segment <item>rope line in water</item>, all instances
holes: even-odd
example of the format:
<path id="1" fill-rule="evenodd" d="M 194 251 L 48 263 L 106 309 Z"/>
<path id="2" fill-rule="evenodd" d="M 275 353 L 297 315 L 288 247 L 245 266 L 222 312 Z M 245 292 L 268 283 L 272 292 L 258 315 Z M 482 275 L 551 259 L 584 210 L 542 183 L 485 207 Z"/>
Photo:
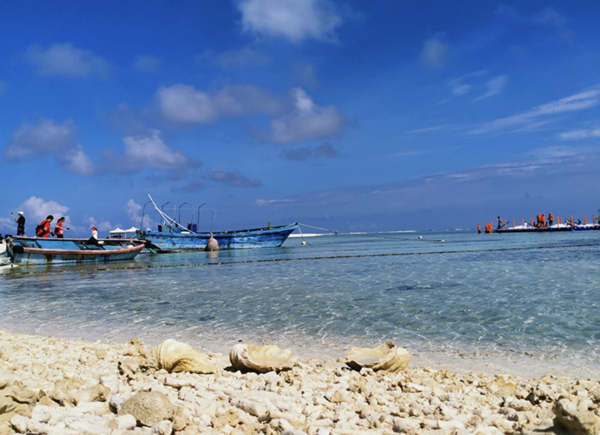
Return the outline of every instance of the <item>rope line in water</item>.
<path id="1" fill-rule="evenodd" d="M 39 274 L 62 273 L 113 271 L 122 270 L 137 270 L 169 268 L 184 267 L 213 266 L 239 264 L 260 263 L 296 261 L 307 261 L 333 259 L 367 258 L 382 257 L 393 257 L 419 255 L 452 254 L 490 252 L 499 252 L 529 250 L 572 248 L 600 246 L 600 243 L 591 243 L 587 244 L 578 244 L 547 246 L 479 249 L 465 250 L 439 251 L 416 252 L 396 253 L 362 254 L 330 256 L 289 258 L 248 260 L 183 264 L 149 265 L 143 265 L 116 267 L 106 267 L 91 269 L 75 269 L 43 271 L 35 271 L 19 272 L 19 275 L 24 274 Z"/>

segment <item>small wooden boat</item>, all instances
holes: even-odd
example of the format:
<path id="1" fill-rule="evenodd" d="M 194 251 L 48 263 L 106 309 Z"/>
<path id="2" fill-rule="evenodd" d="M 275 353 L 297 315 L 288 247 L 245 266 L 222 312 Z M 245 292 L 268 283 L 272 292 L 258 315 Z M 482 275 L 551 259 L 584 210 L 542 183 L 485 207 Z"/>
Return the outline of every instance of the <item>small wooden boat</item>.
<path id="1" fill-rule="evenodd" d="M 282 226 L 210 233 L 197 233 L 187 230 L 183 230 L 176 226 L 164 224 L 158 226 L 158 231 L 139 231 L 137 237 L 148 242 L 150 248 L 163 252 L 178 250 L 205 250 L 211 237 L 218 242 L 218 250 L 263 248 L 268 247 L 280 247 L 291 233 L 298 228 L 298 223 Z"/>
<path id="2" fill-rule="evenodd" d="M 99 262 L 130 260 L 134 259 L 145 246 L 145 242 L 137 240 L 97 239 L 92 238 L 86 239 L 35 238 L 16 236 L 6 236 L 8 254 L 14 263 L 35 264 L 41 264 Z"/>
<path id="3" fill-rule="evenodd" d="M 216 232 L 197 232 L 198 222 L 194 225 L 191 221 L 186 227 L 181 222 L 166 214 L 163 209 L 158 207 L 150 195 L 150 200 L 146 205 L 152 203 L 162 222 L 155 231 L 148 228 L 144 231 L 138 231 L 135 238 L 146 241 L 149 249 L 155 252 L 164 252 L 194 250 L 218 250 L 245 249 L 280 247 L 292 232 L 299 228 L 297 223 L 281 226 L 269 226 L 261 228 Z M 205 203 L 198 208 L 197 215 L 199 220 L 200 209 L 204 206 L 209 204 Z M 181 215 L 182 204 L 178 209 Z"/>

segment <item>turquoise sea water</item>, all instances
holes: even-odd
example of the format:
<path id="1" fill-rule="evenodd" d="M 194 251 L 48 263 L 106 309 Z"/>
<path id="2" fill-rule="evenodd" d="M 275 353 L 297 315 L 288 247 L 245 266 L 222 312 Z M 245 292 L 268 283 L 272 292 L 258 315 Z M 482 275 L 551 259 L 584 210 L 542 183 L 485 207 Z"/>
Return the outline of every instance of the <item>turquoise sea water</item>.
<path id="1" fill-rule="evenodd" d="M 186 253 L 163 255 L 142 254 L 134 262 L 79 266 L 21 267 L 0 273 L 0 328 L 21 332 L 84 338 L 126 340 L 134 336 L 153 344 L 174 337 L 211 350 L 224 351 L 237 342 L 272 343 L 293 348 L 342 354 L 351 345 L 369 346 L 388 339 L 419 354 L 439 354 L 475 357 L 489 355 L 527 359 L 537 364 L 559 363 L 566 367 L 576 365 L 593 374 L 600 373 L 600 232 L 480 235 L 472 231 L 451 231 L 328 236 L 307 238 L 309 244 L 302 247 L 300 238 L 290 238 L 281 249 Z"/>

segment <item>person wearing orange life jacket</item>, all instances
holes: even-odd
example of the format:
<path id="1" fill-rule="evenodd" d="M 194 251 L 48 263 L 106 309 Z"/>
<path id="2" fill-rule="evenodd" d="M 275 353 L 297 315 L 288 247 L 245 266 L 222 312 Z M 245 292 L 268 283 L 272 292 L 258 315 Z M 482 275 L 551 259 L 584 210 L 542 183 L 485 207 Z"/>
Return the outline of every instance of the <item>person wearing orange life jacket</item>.
<path id="1" fill-rule="evenodd" d="M 541 213 L 538 213 L 537 218 L 536 226 L 537 228 L 541 227 Z"/>
<path id="2" fill-rule="evenodd" d="M 477 226 L 478 234 L 481 234 L 481 225 L 479 222 Z"/>
<path id="3" fill-rule="evenodd" d="M 552 227 L 554 222 L 554 217 L 552 213 L 549 213 L 548 219 L 549 223 L 549 226 Z"/>
<path id="4" fill-rule="evenodd" d="M 544 228 L 546 227 L 546 221 L 545 214 L 541 214 L 541 227 Z"/>
<path id="5" fill-rule="evenodd" d="M 503 225 L 502 219 L 499 215 L 498 217 L 498 221 L 497 230 L 498 230 L 502 229 Z"/>
<path id="6" fill-rule="evenodd" d="M 487 223 L 485 226 L 485 233 L 488 234 L 492 233 L 493 232 L 492 228 L 492 224 L 491 223 Z"/>
<path id="7" fill-rule="evenodd" d="M 36 229 L 36 235 L 37 237 L 48 238 L 52 233 L 52 231 L 50 227 L 50 223 L 51 223 L 53 219 L 53 215 L 48 215 L 46 219 L 40 223 Z"/>

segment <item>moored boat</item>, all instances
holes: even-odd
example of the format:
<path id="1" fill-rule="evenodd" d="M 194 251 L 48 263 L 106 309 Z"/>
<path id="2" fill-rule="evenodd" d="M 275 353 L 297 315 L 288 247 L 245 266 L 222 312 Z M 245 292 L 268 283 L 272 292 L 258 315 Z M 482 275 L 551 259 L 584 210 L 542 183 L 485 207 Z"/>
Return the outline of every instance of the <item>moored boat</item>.
<path id="1" fill-rule="evenodd" d="M 179 221 L 168 215 L 160 208 L 156 204 L 150 195 L 150 200 L 147 204 L 152 204 L 162 221 L 155 231 L 148 228 L 144 231 L 138 231 L 135 237 L 141 240 L 145 240 L 149 249 L 155 252 L 164 252 L 194 250 L 217 250 L 246 249 L 280 247 L 291 233 L 298 228 L 298 223 L 281 226 L 269 226 L 261 228 L 216 232 L 198 232 L 200 209 L 208 203 L 200 205 L 196 211 L 198 220 L 195 224 L 190 221 L 185 227 Z M 181 217 L 182 204 L 179 208 L 179 214 Z"/>
<path id="2" fill-rule="evenodd" d="M 15 236 L 6 237 L 7 253 L 14 263 L 33 264 L 79 263 L 130 260 L 134 259 L 145 246 L 145 242 L 137 240 L 125 240 L 103 239 L 97 240 L 93 238 L 87 239 L 36 238 Z"/>
<path id="3" fill-rule="evenodd" d="M 291 233 L 298 228 L 298 223 L 282 226 L 209 233 L 198 233 L 181 229 L 176 226 L 164 224 L 159 226 L 159 231 L 139 231 L 137 237 L 150 243 L 150 248 L 165 252 L 176 250 L 205 250 L 211 237 L 217 242 L 219 250 L 238 249 L 247 249 L 271 247 L 280 247 Z"/>

